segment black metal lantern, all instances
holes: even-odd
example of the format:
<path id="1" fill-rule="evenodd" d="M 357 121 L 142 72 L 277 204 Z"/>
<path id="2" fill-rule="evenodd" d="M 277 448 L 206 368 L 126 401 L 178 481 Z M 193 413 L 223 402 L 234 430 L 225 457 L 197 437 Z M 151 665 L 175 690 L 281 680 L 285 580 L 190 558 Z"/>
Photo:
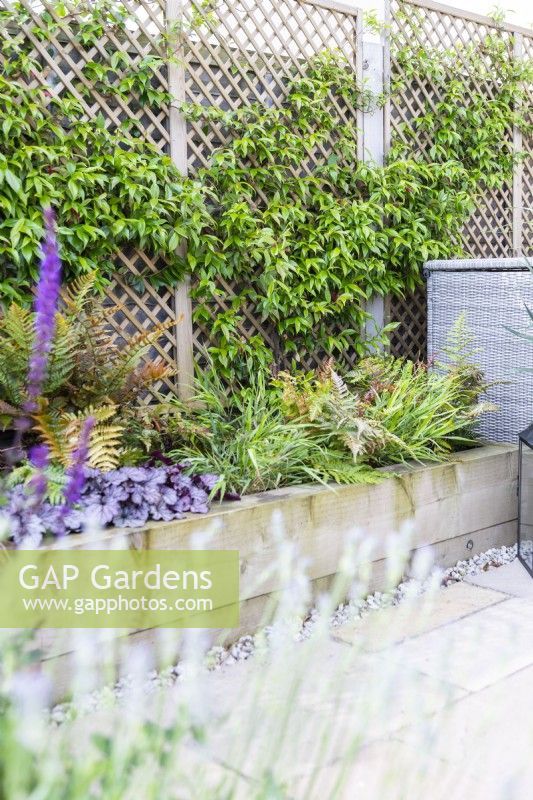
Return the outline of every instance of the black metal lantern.
<path id="1" fill-rule="evenodd" d="M 519 435 L 519 465 L 518 488 L 518 553 L 519 559 L 533 577 L 533 424 Z"/>

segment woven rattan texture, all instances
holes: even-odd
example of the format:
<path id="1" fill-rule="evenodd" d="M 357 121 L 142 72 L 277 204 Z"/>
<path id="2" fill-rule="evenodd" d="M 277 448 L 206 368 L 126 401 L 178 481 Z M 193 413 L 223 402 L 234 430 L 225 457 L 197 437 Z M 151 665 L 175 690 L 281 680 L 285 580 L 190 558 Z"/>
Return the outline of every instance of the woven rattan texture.
<path id="1" fill-rule="evenodd" d="M 498 262 L 471 261 L 463 262 L 462 271 L 441 270 L 437 261 L 430 266 L 428 281 L 428 349 L 432 356 L 446 361 L 443 350 L 448 332 L 459 315 L 465 310 L 467 323 L 474 337 L 473 347 L 478 349 L 472 357 L 483 368 L 488 382 L 495 384 L 487 391 L 487 399 L 499 406 L 501 412 L 483 416 L 479 431 L 483 439 L 500 442 L 516 442 L 517 434 L 532 422 L 533 375 L 522 370 L 533 370 L 533 347 L 529 342 L 511 333 L 506 326 L 524 331 L 529 321 L 524 304 L 533 307 L 533 282 L 527 268 L 521 271 L 509 271 L 508 267 L 515 267 L 517 262 L 502 260 Z"/>

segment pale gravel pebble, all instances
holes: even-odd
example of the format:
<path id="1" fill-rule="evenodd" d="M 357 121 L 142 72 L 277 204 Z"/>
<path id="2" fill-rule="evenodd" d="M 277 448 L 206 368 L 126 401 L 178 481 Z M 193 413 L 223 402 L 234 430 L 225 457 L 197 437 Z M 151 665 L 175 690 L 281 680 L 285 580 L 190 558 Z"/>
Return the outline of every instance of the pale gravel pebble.
<path id="1" fill-rule="evenodd" d="M 517 546 L 492 548 L 469 559 L 461 561 L 446 570 L 435 568 L 425 580 L 409 579 L 400 583 L 393 592 L 376 592 L 361 600 L 351 601 L 340 605 L 330 619 L 330 627 L 337 627 L 365 616 L 369 613 L 382 608 L 399 605 L 408 598 L 425 593 L 437 583 L 445 587 L 485 571 L 511 563 L 517 556 Z M 73 703 L 63 703 L 53 708 L 47 715 L 51 723 L 60 724 L 71 718 L 107 708 L 124 701 L 137 685 L 131 676 L 125 676 L 113 686 L 95 691 Z M 205 658 L 206 670 L 213 671 L 247 660 L 254 654 L 260 641 L 263 645 L 280 632 L 279 626 L 268 626 L 259 634 L 244 636 L 228 647 L 217 646 L 210 649 Z M 161 671 L 151 670 L 141 688 L 146 695 L 174 685 L 180 680 L 182 674 L 181 665 L 177 664 Z M 317 609 L 313 608 L 291 637 L 293 641 L 301 641 L 311 637 L 320 615 Z"/>

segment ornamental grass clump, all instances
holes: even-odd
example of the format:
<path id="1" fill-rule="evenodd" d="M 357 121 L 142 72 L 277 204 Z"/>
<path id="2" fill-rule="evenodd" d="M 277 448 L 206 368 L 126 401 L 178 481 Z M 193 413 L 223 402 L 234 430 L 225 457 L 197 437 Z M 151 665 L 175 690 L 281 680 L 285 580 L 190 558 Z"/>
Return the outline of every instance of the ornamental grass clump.
<path id="1" fill-rule="evenodd" d="M 369 422 L 380 426 L 386 432 L 382 445 L 367 454 L 369 463 L 376 465 L 392 464 L 411 459 L 419 461 L 429 460 L 436 461 L 445 458 L 454 450 L 471 446 L 475 443 L 475 424 L 481 414 L 496 409 L 493 405 L 477 401 L 472 396 L 473 389 L 467 384 L 471 376 L 459 371 L 440 372 L 432 369 L 427 363 L 415 363 L 401 359 L 383 358 L 364 361 L 351 379 L 360 404 L 361 412 Z M 477 387 L 478 394 L 482 392 L 482 384 Z"/>
<path id="2" fill-rule="evenodd" d="M 482 373 L 467 357 L 464 321 L 460 320 L 451 333 L 447 356 L 455 358 L 448 366 L 437 369 L 430 363 L 416 363 L 380 354 L 363 360 L 343 379 L 331 357 L 315 373 L 281 372 L 276 379 L 270 380 L 260 373 L 245 386 L 233 386 L 231 392 L 211 369 L 198 378 L 195 401 L 190 408 L 176 401 L 176 417 L 179 421 L 175 445 L 169 448 L 171 457 L 189 464 L 195 471 L 217 473 L 220 477 L 217 488 L 222 498 L 232 493 L 243 494 L 308 482 L 349 484 L 381 482 L 388 475 L 374 468 L 411 460 L 443 460 L 455 449 L 475 444 L 475 424 L 480 415 L 496 407 L 478 400 L 486 388 Z"/>
<path id="3" fill-rule="evenodd" d="M 194 427 L 184 427 L 180 442 L 168 453 L 173 459 L 187 462 L 194 471 L 217 473 L 220 477 L 217 488 L 221 496 L 270 490 L 281 486 L 305 483 L 318 478 L 312 465 L 321 454 L 320 445 L 306 434 L 305 425 L 285 419 L 274 394 L 269 388 L 266 377 L 261 374 L 255 377 L 247 387 L 235 387 L 229 393 L 222 381 L 211 371 L 198 378 L 193 406 L 188 409 L 178 404 L 178 409 L 182 416 L 194 420 Z"/>

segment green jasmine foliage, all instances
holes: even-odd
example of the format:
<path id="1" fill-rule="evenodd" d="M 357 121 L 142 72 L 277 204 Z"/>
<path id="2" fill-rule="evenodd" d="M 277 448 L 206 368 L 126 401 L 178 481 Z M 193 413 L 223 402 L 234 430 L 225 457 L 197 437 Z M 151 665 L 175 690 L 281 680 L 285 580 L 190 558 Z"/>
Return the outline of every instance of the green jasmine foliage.
<path id="1" fill-rule="evenodd" d="M 68 280 L 92 270 L 100 287 L 117 271 L 117 251 L 134 246 L 143 250 L 159 265 L 156 272 L 126 279 L 173 286 L 188 272 L 192 275 L 195 323 L 209 329 L 208 356 L 226 381 L 244 380 L 261 366 L 283 367 L 310 351 L 339 356 L 348 349 L 363 357 L 370 344 L 361 337 L 370 295 L 402 295 L 418 285 L 423 260 L 461 254 L 461 231 L 485 186 L 499 186 L 509 179 L 517 156 L 512 153 L 510 132 L 515 124 L 527 129 L 524 119 L 525 95 L 531 64 L 513 62 L 508 41 L 496 34 L 452 51 L 436 51 L 392 40 L 394 62 L 403 79 L 393 81 L 392 92 L 423 82 L 429 102 L 421 114 L 400 127 L 385 166 L 358 162 L 356 124 L 341 122 L 337 108 L 370 108 L 385 102 L 354 83 L 353 68 L 336 52 L 324 51 L 309 62 L 302 73 L 288 78 L 284 103 L 278 108 L 251 103 L 233 111 L 184 104 L 183 111 L 196 124 L 223 130 L 226 143 L 213 152 L 210 163 L 193 178 L 182 178 L 167 157 L 145 141 L 141 123 L 87 118 L 86 105 L 96 91 L 112 105 L 124 102 L 155 111 L 166 109 L 170 98 L 159 76 L 171 54 L 174 34 L 185 42 L 193 27 L 217 24 L 215 7 L 208 3 L 189 25 L 155 39 L 153 52 L 140 60 L 108 43 L 90 63 L 80 63 L 81 74 L 58 94 L 44 62 L 34 59 L 23 25 L 33 25 L 34 35 L 51 44 L 61 33 L 81 42 L 86 52 L 110 30 L 119 41 L 129 22 L 123 4 L 112 1 L 48 3 L 37 27 L 21 6 L 0 12 L 4 31 L 0 69 L 0 293 L 27 300 L 35 275 L 43 204 L 52 203 L 59 212 L 61 246 Z M 246 336 L 250 309 L 269 336 Z M 214 312 L 214 299 L 221 299 L 224 310 Z"/>
<path id="2" fill-rule="evenodd" d="M 93 270 L 99 287 L 118 270 L 116 255 L 121 248 L 134 246 L 165 260 L 167 280 L 177 280 L 183 273 L 183 265 L 176 251 L 180 242 L 196 239 L 195 248 L 202 251 L 199 235 L 208 218 L 204 191 L 197 181 L 183 179 L 169 159 L 143 139 L 141 125 L 132 123 L 112 124 L 101 115 L 89 119 L 86 107 L 93 105 L 92 93 L 102 93 L 112 108 L 121 97 L 156 110 L 169 101 L 168 93 L 152 85 L 163 58 L 155 56 L 134 62 L 125 50 L 104 51 L 104 55 L 79 66 L 81 77 L 73 77 L 68 89 L 57 91 L 48 63 L 33 57 L 30 43 L 21 26 L 33 24 L 29 12 L 15 4 L 13 10 L 0 11 L 2 55 L 0 62 L 0 245 L 0 295 L 26 299 L 37 276 L 39 247 L 43 236 L 42 208 L 50 204 L 58 211 L 61 251 L 67 280 Z M 66 31 L 88 49 L 110 28 L 117 37 L 128 23 L 119 3 L 73 3 L 78 12 L 69 14 L 62 3 L 52 3 L 61 20 L 57 24 L 48 12 L 42 13 L 42 24 L 31 29 L 44 43 Z"/>
<path id="3" fill-rule="evenodd" d="M 518 60 L 513 56 L 513 39 L 498 32 L 495 18 L 495 29 L 488 31 L 480 41 L 454 42 L 454 49 L 422 49 L 414 36 L 410 41 L 392 39 L 392 48 L 398 70 L 391 86 L 393 94 L 413 87 L 427 97 L 423 113 L 399 125 L 391 157 L 395 159 L 406 154 L 414 154 L 432 165 L 453 161 L 464 167 L 466 180 L 465 188 L 474 200 L 484 188 L 501 186 L 511 175 L 515 163 L 525 157 L 525 153 L 514 153 L 512 129 L 515 125 L 524 133 L 531 133 L 533 128 L 529 111 L 529 91 L 533 75 L 532 59 Z M 421 10 L 409 5 L 407 10 L 398 19 L 413 30 L 424 21 Z"/>

